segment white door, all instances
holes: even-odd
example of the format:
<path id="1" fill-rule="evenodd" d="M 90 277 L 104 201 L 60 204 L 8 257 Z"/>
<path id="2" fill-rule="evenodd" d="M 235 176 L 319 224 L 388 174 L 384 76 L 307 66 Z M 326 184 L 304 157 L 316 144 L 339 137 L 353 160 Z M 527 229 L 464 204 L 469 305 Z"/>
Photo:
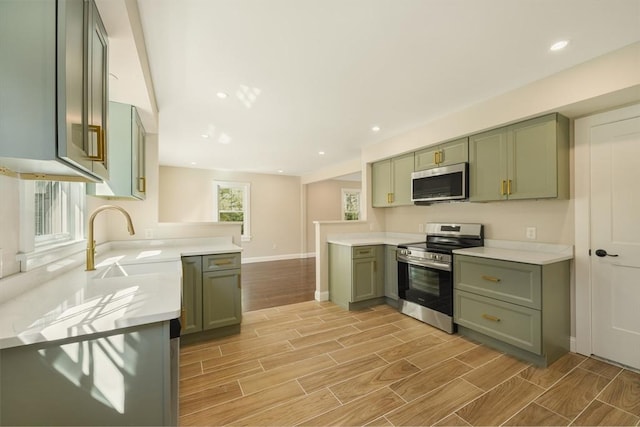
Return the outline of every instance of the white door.
<path id="1" fill-rule="evenodd" d="M 640 369 L 640 116 L 593 127 L 590 134 L 591 172 L 591 227 L 592 317 L 592 352 L 597 356 Z"/>

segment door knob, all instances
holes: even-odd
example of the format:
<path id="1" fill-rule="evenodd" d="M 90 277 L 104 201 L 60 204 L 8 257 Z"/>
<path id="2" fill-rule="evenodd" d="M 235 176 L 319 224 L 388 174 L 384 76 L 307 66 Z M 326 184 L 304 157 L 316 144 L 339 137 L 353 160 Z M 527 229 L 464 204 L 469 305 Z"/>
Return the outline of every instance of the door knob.
<path id="1" fill-rule="evenodd" d="M 608 254 L 606 250 L 602 249 L 598 249 L 595 251 L 595 255 L 599 257 L 603 257 L 608 256 L 613 257 L 617 257 L 620 255 L 616 254 Z"/>

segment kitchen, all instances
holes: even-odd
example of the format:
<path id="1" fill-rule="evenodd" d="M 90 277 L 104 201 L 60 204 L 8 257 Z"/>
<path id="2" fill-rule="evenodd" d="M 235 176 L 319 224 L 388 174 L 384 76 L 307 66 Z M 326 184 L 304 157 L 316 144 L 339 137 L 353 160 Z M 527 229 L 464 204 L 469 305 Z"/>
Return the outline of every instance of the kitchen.
<path id="1" fill-rule="evenodd" d="M 418 233 L 427 216 L 432 221 L 478 222 L 485 225 L 487 237 L 502 240 L 525 240 L 525 227 L 537 227 L 537 242 L 577 245 L 579 236 L 574 229 L 578 220 L 574 211 L 577 200 L 561 200 L 451 204 L 442 204 L 426 207 L 400 207 L 385 209 L 373 209 L 368 202 L 370 183 L 369 164 L 373 162 L 481 130 L 509 123 L 550 111 L 558 111 L 570 117 L 576 117 L 636 102 L 638 98 L 637 43 L 497 97 L 483 103 L 443 117 L 415 130 L 363 148 L 359 158 L 301 177 L 275 175 L 264 179 L 262 188 L 252 178 L 252 194 L 275 194 L 283 185 L 287 188 L 280 203 L 291 207 L 291 218 L 286 218 L 287 227 L 279 230 L 271 224 L 260 224 L 260 218 L 278 218 L 278 207 L 252 200 L 252 208 L 262 214 L 253 218 L 252 231 L 256 238 L 251 242 L 243 243 L 243 257 L 269 259 L 315 253 L 318 264 L 317 299 L 325 299 L 327 290 L 326 235 L 337 233 L 382 232 Z M 229 235 L 228 226 L 209 223 L 210 218 L 200 216 L 184 219 L 168 216 L 165 220 L 158 206 L 173 193 L 165 193 L 162 186 L 163 178 L 170 176 L 172 168 L 158 164 L 158 145 L 161 135 L 154 135 L 153 126 L 149 126 L 147 161 L 148 190 L 146 200 L 139 202 L 113 201 L 130 212 L 140 235 L 157 238 L 195 237 Z M 305 212 L 305 193 L 312 183 L 361 170 L 363 184 L 362 205 L 367 206 L 366 223 L 323 223 L 327 218 L 312 218 L 312 212 Z M 17 180 L 2 176 L 0 180 L 2 199 L 2 253 L 4 277 L 19 270 L 15 256 L 19 246 L 19 214 L 18 210 L 20 189 Z M 97 221 L 96 238 L 98 242 L 130 239 L 121 219 L 114 216 L 112 221 Z M 177 170 L 194 183 L 210 181 L 211 175 L 189 170 Z M 197 195 L 183 195 L 170 204 L 195 205 Z M 215 179 L 245 181 L 245 177 L 236 178 L 232 172 L 218 173 Z M 89 212 L 105 202 L 98 199 L 88 198 Z M 309 219 L 319 220 L 313 233 L 307 233 Z M 261 241 L 257 238 L 270 226 L 273 234 Z M 239 231 L 233 230 L 234 242 L 240 242 Z M 314 240 L 305 236 L 319 236 Z"/>

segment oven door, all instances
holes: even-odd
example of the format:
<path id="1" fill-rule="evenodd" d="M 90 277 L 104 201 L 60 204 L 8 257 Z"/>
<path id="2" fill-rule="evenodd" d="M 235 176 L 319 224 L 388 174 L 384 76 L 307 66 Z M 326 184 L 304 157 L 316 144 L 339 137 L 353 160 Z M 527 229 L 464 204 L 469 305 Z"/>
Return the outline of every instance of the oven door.
<path id="1" fill-rule="evenodd" d="M 453 316 L 453 289 L 451 267 L 449 264 L 434 263 L 434 265 L 422 265 L 408 261 L 404 261 L 398 258 L 398 288 L 400 298 L 434 310 L 450 316 Z"/>

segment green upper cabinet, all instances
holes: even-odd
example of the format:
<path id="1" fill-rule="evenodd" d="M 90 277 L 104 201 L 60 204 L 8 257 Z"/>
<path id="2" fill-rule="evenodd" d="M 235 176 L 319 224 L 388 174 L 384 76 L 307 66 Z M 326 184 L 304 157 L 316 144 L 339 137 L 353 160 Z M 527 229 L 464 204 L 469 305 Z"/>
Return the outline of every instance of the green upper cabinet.
<path id="1" fill-rule="evenodd" d="M 569 189 L 569 128 L 568 119 L 558 114 L 551 114 L 545 116 L 471 136 L 469 143 L 470 201 L 483 201 L 548 198 L 567 198 Z"/>
<path id="2" fill-rule="evenodd" d="M 146 191 L 145 162 L 145 131 L 135 107 L 127 104 L 109 102 L 109 111 L 108 144 L 110 148 L 108 157 L 111 173 L 110 179 L 102 183 L 92 184 L 87 184 L 87 194 L 108 198 L 131 199 L 144 199 Z"/>
<path id="3" fill-rule="evenodd" d="M 372 203 L 373 207 L 390 207 L 397 206 L 412 205 L 411 196 L 411 174 L 414 170 L 414 152 L 397 157 L 377 162 L 372 164 Z"/>
<path id="4" fill-rule="evenodd" d="M 430 169 L 435 167 L 446 166 L 459 163 L 468 162 L 468 138 L 464 137 L 456 140 L 426 148 L 415 153 L 415 171 Z"/>
<path id="5" fill-rule="evenodd" d="M 93 0 L 78 0 L 52 1 L 0 1 L 0 56 L 2 63 L 0 96 L 0 166 L 20 173 L 23 178 L 63 180 L 72 178 L 98 182 L 109 177 L 105 127 L 107 126 L 108 106 L 108 38 L 96 6 Z"/>

